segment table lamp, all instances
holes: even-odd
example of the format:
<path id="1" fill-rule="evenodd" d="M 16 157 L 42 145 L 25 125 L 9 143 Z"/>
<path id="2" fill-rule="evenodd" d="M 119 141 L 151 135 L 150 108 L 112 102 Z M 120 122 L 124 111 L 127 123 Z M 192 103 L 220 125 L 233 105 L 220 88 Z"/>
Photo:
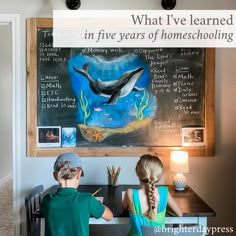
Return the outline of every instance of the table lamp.
<path id="1" fill-rule="evenodd" d="M 176 174 L 173 179 L 173 183 L 177 191 L 181 191 L 185 190 L 186 184 L 186 179 L 183 173 L 185 173 L 189 172 L 188 153 L 189 152 L 183 151 L 172 151 L 171 154 L 170 166 L 170 170 L 176 173 Z"/>

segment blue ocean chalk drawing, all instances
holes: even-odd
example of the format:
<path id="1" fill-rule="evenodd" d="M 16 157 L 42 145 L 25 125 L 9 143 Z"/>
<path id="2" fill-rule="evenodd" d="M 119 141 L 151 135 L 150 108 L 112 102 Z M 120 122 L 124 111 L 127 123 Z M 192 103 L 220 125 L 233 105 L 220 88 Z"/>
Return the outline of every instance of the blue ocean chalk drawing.
<path id="1" fill-rule="evenodd" d="M 157 107 L 157 98 L 149 90 L 150 76 L 149 67 L 142 57 L 134 53 L 128 52 L 120 56 L 108 55 L 86 55 L 80 52 L 68 61 L 68 68 L 70 76 L 72 88 L 74 93 L 77 98 L 77 105 L 78 109 L 75 115 L 75 121 L 80 129 L 82 136 L 90 142 L 100 142 L 108 136 L 112 135 L 116 132 L 123 133 L 133 132 L 133 129 L 138 129 L 148 124 L 156 114 Z M 86 97 L 86 103 L 81 103 L 81 93 L 84 101 Z M 134 128 L 126 127 L 135 122 Z M 87 115 L 86 116 L 85 107 L 86 106 Z"/>

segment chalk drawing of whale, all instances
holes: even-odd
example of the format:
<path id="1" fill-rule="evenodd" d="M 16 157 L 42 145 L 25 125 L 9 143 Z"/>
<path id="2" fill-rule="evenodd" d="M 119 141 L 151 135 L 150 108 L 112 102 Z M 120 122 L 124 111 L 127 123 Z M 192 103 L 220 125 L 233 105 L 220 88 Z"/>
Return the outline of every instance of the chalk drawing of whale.
<path id="1" fill-rule="evenodd" d="M 144 71 L 145 70 L 141 67 L 125 72 L 118 80 L 108 81 L 94 80 L 88 73 L 88 64 L 85 64 L 82 69 L 81 69 L 74 67 L 74 70 L 88 79 L 90 86 L 91 90 L 97 95 L 105 97 L 108 97 L 109 99 L 108 101 L 103 103 L 105 105 L 109 105 L 116 104 L 119 98 L 125 97 L 126 96 L 132 91 L 143 91 L 144 89 L 145 88 L 141 88 L 135 87 L 136 81 L 140 78 Z"/>

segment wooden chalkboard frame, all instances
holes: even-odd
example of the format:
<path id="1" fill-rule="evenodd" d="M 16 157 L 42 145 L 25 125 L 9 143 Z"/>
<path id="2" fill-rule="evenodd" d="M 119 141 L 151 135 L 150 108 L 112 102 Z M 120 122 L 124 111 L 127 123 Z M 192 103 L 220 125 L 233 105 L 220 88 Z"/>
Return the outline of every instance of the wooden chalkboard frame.
<path id="1" fill-rule="evenodd" d="M 48 147 L 37 147 L 37 96 L 35 96 L 37 93 L 37 28 L 53 28 L 53 18 L 31 18 L 27 20 L 27 156 L 34 157 L 45 157 L 56 156 L 63 152 L 72 151 L 76 152 L 81 156 L 139 156 L 145 153 L 151 153 L 163 157 L 169 157 L 172 150 L 184 150 L 189 152 L 189 156 L 213 156 L 215 153 L 215 49 L 211 48 L 206 50 L 205 79 L 205 146 L 183 147 L 133 147 L 83 147 L 65 148 L 60 147 L 56 148 Z"/>

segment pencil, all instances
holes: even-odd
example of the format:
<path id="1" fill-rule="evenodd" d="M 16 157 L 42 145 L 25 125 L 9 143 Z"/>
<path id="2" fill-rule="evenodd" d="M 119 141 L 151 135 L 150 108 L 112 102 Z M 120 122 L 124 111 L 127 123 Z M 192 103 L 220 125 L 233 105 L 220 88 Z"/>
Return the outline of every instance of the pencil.
<path id="1" fill-rule="evenodd" d="M 110 167 L 107 167 L 109 174 L 112 175 L 112 171 Z"/>
<path id="2" fill-rule="evenodd" d="M 101 189 L 101 188 L 97 189 L 92 195 L 93 196 L 97 194 Z"/>
<path id="3" fill-rule="evenodd" d="M 117 170 L 117 171 L 114 178 L 113 185 L 114 186 L 118 185 L 117 184 L 118 179 L 120 172 L 121 169 L 120 166 Z"/>

